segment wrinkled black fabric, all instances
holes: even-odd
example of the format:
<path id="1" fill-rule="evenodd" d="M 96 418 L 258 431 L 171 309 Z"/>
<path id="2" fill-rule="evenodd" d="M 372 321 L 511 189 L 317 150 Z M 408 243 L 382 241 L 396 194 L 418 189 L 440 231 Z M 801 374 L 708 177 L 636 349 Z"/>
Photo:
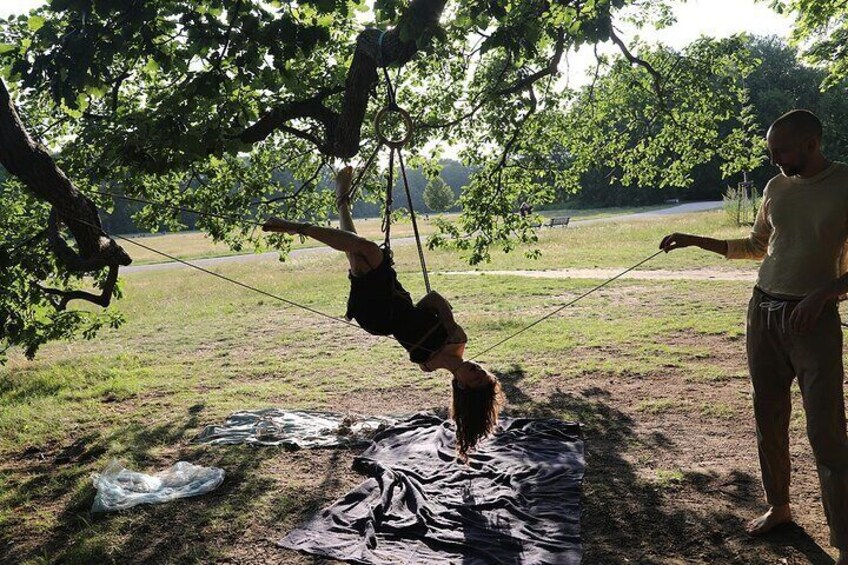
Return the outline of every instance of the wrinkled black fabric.
<path id="1" fill-rule="evenodd" d="M 579 564 L 582 554 L 580 535 L 580 489 L 584 472 L 583 444 L 578 425 L 551 419 L 501 419 L 496 435 L 480 444 L 467 466 L 456 461 L 454 449 L 455 439 L 453 423 L 423 412 L 377 435 L 369 448 L 354 461 L 354 468 L 371 478 L 278 542 L 283 547 L 355 563 L 378 564 Z"/>

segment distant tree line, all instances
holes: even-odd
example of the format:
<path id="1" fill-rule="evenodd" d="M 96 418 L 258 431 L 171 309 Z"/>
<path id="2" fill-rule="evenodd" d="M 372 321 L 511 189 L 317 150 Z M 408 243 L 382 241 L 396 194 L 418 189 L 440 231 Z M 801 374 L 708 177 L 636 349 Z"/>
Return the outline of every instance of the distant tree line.
<path id="1" fill-rule="evenodd" d="M 848 161 L 848 99 L 845 95 L 847 85 L 822 91 L 820 87 L 826 76 L 826 71 L 802 64 L 795 48 L 776 36 L 758 36 L 751 38 L 748 47 L 758 63 L 745 82 L 750 98 L 750 111 L 755 122 L 754 133 L 764 138 L 769 125 L 784 112 L 794 108 L 809 108 L 822 119 L 825 127 L 824 150 L 831 159 Z M 600 171 L 596 170 L 583 174 L 580 192 L 563 196 L 553 207 L 564 205 L 583 207 L 630 206 L 658 204 L 669 199 L 692 200 L 720 200 L 728 186 L 734 186 L 743 180 L 741 174 L 727 179 L 721 174 L 720 160 L 717 156 L 710 162 L 694 167 L 692 186 L 682 189 L 664 189 L 647 186 L 626 186 L 619 182 L 611 181 Z M 748 173 L 757 190 L 761 192 L 769 179 L 777 173 L 765 154 L 762 163 Z M 719 135 L 729 135 L 730 126 Z"/>

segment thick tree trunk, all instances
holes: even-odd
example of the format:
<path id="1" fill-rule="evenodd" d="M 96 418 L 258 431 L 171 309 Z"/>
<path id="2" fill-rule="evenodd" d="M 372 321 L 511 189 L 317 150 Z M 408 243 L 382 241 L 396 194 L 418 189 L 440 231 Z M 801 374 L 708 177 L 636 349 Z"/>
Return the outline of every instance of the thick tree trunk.
<path id="1" fill-rule="evenodd" d="M 359 149 L 361 129 L 370 95 L 378 80 L 377 68 L 391 66 L 404 66 L 418 51 L 419 42 L 433 35 L 438 25 L 447 0 L 413 0 L 394 28 L 385 32 L 374 29 L 367 29 L 360 33 L 352 63 L 347 75 L 345 93 L 342 109 L 335 131 L 331 135 L 332 156 L 346 159 L 355 156 Z M 407 37 L 404 42 L 400 37 Z"/>
<path id="2" fill-rule="evenodd" d="M 269 111 L 254 124 L 242 132 L 238 139 L 246 143 L 254 143 L 263 140 L 277 130 L 286 131 L 313 142 L 319 150 L 327 156 L 349 159 L 359 152 L 362 125 L 370 96 L 378 80 L 377 68 L 391 66 L 403 66 L 418 52 L 418 46 L 435 33 L 447 0 L 413 0 L 394 28 L 385 32 L 375 29 L 365 29 L 358 37 L 353 59 L 347 74 L 341 113 L 337 113 L 324 106 L 324 99 L 329 95 L 337 93 L 340 89 L 327 89 L 306 100 L 291 102 L 279 106 Z M 318 121 L 322 125 L 324 138 L 316 139 L 314 135 L 292 128 L 290 121 L 307 118 Z"/>
<path id="3" fill-rule="evenodd" d="M 0 164 L 21 181 L 33 195 L 51 204 L 53 208 L 48 228 L 48 237 L 54 252 L 67 269 L 74 272 L 85 272 L 96 271 L 106 267 L 114 268 L 132 263 L 129 255 L 113 240 L 103 233 L 96 206 L 75 188 L 71 182 L 46 151 L 32 140 L 23 125 L 4 82 L 0 78 Z M 59 235 L 59 222 L 66 224 L 77 243 L 78 252 L 73 250 Z"/>

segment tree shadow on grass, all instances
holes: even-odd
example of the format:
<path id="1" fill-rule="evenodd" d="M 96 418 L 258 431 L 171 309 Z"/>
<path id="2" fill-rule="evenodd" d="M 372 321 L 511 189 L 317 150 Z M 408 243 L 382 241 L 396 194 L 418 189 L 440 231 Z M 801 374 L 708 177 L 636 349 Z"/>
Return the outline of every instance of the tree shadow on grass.
<path id="1" fill-rule="evenodd" d="M 631 457 L 636 447 L 653 451 L 675 449 L 675 441 L 664 432 L 637 435 L 635 419 L 614 406 L 609 393 L 600 387 L 592 387 L 579 394 L 556 389 L 540 400 L 524 390 L 526 376 L 522 368 L 515 366 L 497 375 L 510 402 L 510 409 L 515 415 L 556 418 L 579 422 L 584 433 L 587 466 L 584 482 L 581 519 L 584 545 L 584 563 L 598 564 L 631 562 L 645 564 L 678 562 L 760 564 L 775 563 L 791 547 L 814 564 L 834 563 L 824 550 L 802 529 L 796 526 L 785 528 L 761 539 L 751 540 L 744 532 L 744 521 L 740 516 L 754 516 L 763 510 L 759 479 L 737 469 L 725 475 L 686 474 L 681 484 L 668 488 L 644 480 Z M 727 485 L 732 485 L 733 493 L 726 492 Z"/>
<path id="2" fill-rule="evenodd" d="M 288 455 L 279 449 L 244 446 L 185 446 L 186 433 L 197 426 L 203 405 L 196 405 L 181 417 L 149 426 L 128 424 L 113 431 L 87 434 L 41 461 L 28 466 L 26 475 L 3 500 L 15 508 L 33 508 L 58 515 L 58 524 L 36 543 L 17 551 L 11 534 L 0 527 L 0 562 L 18 563 L 28 560 L 69 563 L 162 563 L 227 562 L 224 556 L 233 556 L 234 562 L 320 564 L 335 561 L 283 551 L 273 545 L 286 532 L 346 492 L 355 479 L 350 476 L 350 462 L 359 449 L 321 450 L 299 455 L 300 467 L 311 474 L 303 481 L 285 478 L 275 482 L 262 465 L 272 463 L 284 473 L 293 467 Z M 587 472 L 584 485 L 582 526 L 585 548 L 585 564 L 694 562 L 763 564 L 776 562 L 789 550 L 815 564 L 833 563 L 830 557 L 800 527 L 787 527 L 761 540 L 748 540 L 742 533 L 743 519 L 762 510 L 759 479 L 737 470 L 720 476 L 687 472 L 681 484 L 662 489 L 642 478 L 632 456 L 636 449 L 675 450 L 675 441 L 665 433 L 637 434 L 634 418 L 616 408 L 609 392 L 598 386 L 578 394 L 557 389 L 544 396 L 532 393 L 521 367 L 499 374 L 514 414 L 577 421 L 582 425 L 587 451 Z M 161 469 L 180 459 L 227 470 L 225 481 L 216 491 L 201 497 L 99 516 L 89 514 L 94 494 L 88 476 L 105 466 L 104 454 L 130 457 L 140 468 Z M 181 446 L 167 456 L 157 455 L 172 444 Z"/>
<path id="3" fill-rule="evenodd" d="M 21 562 L 32 559 L 60 563 L 179 563 L 208 562 L 228 548 L 227 540 L 235 542 L 245 521 L 262 505 L 265 494 L 275 486 L 262 477 L 259 471 L 263 460 L 277 456 L 282 450 L 257 448 L 245 445 L 213 447 L 185 444 L 186 435 L 197 426 L 204 405 L 194 405 L 184 417 L 153 425 L 131 422 L 100 433 L 93 432 L 77 439 L 69 446 L 29 467 L 25 480 L 17 484 L 7 500 L 15 507 L 31 505 L 56 518 L 56 523 L 37 544 L 27 543 L 24 550 L 17 548 L 10 533 L 0 534 L 0 562 Z M 153 473 L 182 460 L 205 466 L 217 466 L 225 469 L 225 480 L 215 491 L 199 497 L 177 500 L 158 505 L 142 505 L 121 512 L 94 514 L 90 512 L 95 493 L 90 481 L 91 473 L 100 471 L 113 456 L 131 469 Z M 161 456 L 171 446 L 178 446 L 177 450 Z M 108 452 L 109 458 L 101 457 Z"/>

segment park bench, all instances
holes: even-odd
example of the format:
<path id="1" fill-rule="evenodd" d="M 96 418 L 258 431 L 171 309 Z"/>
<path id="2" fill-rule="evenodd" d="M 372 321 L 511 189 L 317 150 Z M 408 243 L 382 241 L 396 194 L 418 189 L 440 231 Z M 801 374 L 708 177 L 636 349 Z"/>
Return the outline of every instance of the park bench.
<path id="1" fill-rule="evenodd" d="M 554 217 L 549 220 L 547 227 L 565 226 L 569 225 L 570 217 Z"/>

